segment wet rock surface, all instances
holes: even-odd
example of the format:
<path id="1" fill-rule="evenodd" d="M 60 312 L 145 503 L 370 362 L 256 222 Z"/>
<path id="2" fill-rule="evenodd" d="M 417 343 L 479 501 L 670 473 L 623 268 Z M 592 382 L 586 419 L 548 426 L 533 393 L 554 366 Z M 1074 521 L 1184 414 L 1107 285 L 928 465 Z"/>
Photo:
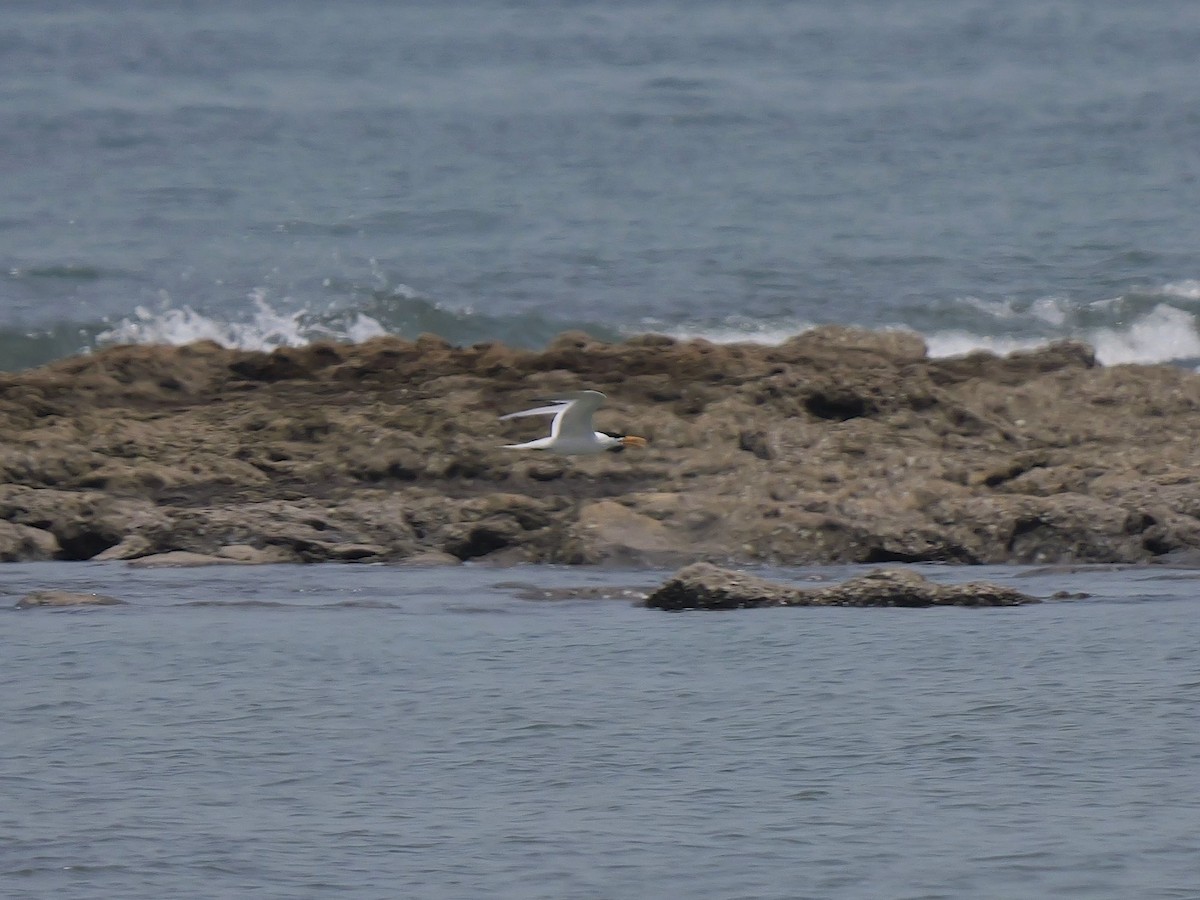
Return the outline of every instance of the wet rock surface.
<path id="1" fill-rule="evenodd" d="M 107 595 L 49 589 L 31 592 L 20 599 L 14 606 L 18 609 L 25 609 L 42 607 L 51 608 L 58 608 L 125 605 L 125 601 Z"/>
<path id="2" fill-rule="evenodd" d="M 787 606 L 902 607 L 963 606 L 979 607 L 1012 606 L 1041 602 L 1036 598 L 1010 588 L 985 582 L 949 585 L 938 584 L 911 570 L 898 568 L 874 570 L 834 586 L 819 588 L 801 588 L 726 569 L 707 563 L 696 563 L 682 569 L 646 598 L 645 605 L 650 608 L 674 611 L 691 609 L 718 610 Z"/>
<path id="3" fill-rule="evenodd" d="M 723 345 L 646 335 L 611 345 L 571 332 L 539 352 L 490 344 L 457 349 L 436 338 L 379 338 L 354 346 L 319 345 L 259 354 L 200 343 L 182 347 L 119 347 L 0 378 L 0 560 L 151 558 L 171 553 L 160 564 L 411 560 L 675 565 L 697 560 L 793 564 L 943 561 L 962 563 L 1133 563 L 1200 559 L 1200 490 L 1195 486 L 1200 439 L 1200 376 L 1172 366 L 1096 366 L 1089 348 L 1071 343 L 1002 358 L 985 353 L 932 361 L 915 335 L 826 327 L 777 346 Z M 596 427 L 649 437 L 648 449 L 567 459 L 499 448 L 543 433 L 546 419 L 498 420 L 548 394 L 584 387 L 608 393 Z"/>

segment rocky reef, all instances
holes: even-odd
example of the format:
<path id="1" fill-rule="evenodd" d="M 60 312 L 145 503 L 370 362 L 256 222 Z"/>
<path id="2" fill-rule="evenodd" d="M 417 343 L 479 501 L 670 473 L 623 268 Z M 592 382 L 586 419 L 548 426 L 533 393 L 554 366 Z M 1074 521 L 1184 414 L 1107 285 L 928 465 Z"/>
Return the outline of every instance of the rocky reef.
<path id="1" fill-rule="evenodd" d="M 945 585 L 938 584 L 909 569 L 878 569 L 849 579 L 837 585 L 823 588 L 801 588 L 700 562 L 683 568 L 645 599 L 648 608 L 676 611 L 693 609 L 720 610 L 781 606 L 907 607 L 961 606 L 978 607 L 1013 606 L 1038 603 L 1038 599 L 1007 587 L 985 582 Z"/>
<path id="2" fill-rule="evenodd" d="M 1200 561 L 1200 492 L 1195 483 L 1200 437 L 1200 375 L 1172 366 L 1098 366 L 1086 345 L 1062 344 L 1026 353 L 931 360 L 915 335 L 825 327 L 772 347 L 641 336 L 610 345 L 570 332 L 539 352 L 486 344 L 457 349 L 436 338 L 379 338 L 355 345 L 315 345 L 266 353 L 224 349 L 214 344 L 114 348 L 0 378 L 0 560 L 140 559 L 145 565 L 311 561 L 534 562 L 674 565 L 698 560 L 785 563 L 947 561 L 959 563 Z M 565 459 L 499 448 L 541 433 L 545 419 L 497 420 L 540 396 L 582 387 L 608 393 L 596 427 L 649 437 L 648 449 Z"/>

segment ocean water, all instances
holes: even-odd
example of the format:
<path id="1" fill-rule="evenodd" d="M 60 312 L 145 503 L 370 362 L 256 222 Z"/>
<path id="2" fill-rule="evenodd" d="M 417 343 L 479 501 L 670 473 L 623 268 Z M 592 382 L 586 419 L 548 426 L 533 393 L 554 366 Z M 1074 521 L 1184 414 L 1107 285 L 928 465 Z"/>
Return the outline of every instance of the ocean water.
<path id="1" fill-rule="evenodd" d="M 111 342 L 183 342 L 204 336 L 245 348 L 432 331 L 460 343 L 497 339 L 533 348 L 570 326 L 607 338 L 643 331 L 774 342 L 826 321 L 919 331 L 935 354 L 1024 347 L 1066 337 L 1092 341 L 1102 361 L 1200 361 L 1200 269 L 1195 242 L 1200 169 L 1200 97 L 1195 88 L 1200 9 L 1192 0 L 965 0 L 950 5 L 929 0 L 649 0 L 590 3 L 573 0 L 449 0 L 433 3 L 219 0 L 201 5 L 139 0 L 11 0 L 0 25 L 0 368 L 16 369 Z"/>
<path id="2" fill-rule="evenodd" d="M 937 355 L 1087 339 L 1105 361 L 1200 363 L 1200 262 L 1197 258 L 1200 6 L 1181 0 L 962 0 L 738 0 L 385 2 L 8 0 L 0 25 L 0 369 L 18 369 L 116 342 L 216 341 L 251 348 L 431 331 L 460 343 L 496 339 L 535 348 L 566 327 L 608 338 L 650 330 L 712 339 L 776 341 L 826 322 L 917 330 Z M 116 563 L 0 566 L 0 897 L 622 898 L 1200 898 L 1200 731 L 1196 573 L 1161 569 L 924 569 L 938 579 L 1003 579 L 1033 593 L 1086 592 L 1089 598 L 1007 610 L 790 610 L 668 615 L 636 608 L 627 598 L 538 602 L 537 589 L 649 587 L 667 573 L 551 568 L 283 567 L 147 571 Z M 125 607 L 62 611 L 9 609 L 26 591 L 46 587 L 100 590 L 130 601 Z M 844 576 L 845 570 L 816 569 L 778 574 L 804 579 Z"/>
<path id="3" fill-rule="evenodd" d="M 47 563 L 0 567 L 0 676 L 0 896 L 75 898 L 247 897 L 596 898 L 948 898 L 1036 897 L 1191 900 L 1200 895 L 1200 705 L 1196 704 L 1199 573 L 1151 568 L 1003 569 L 920 568 L 935 579 L 990 578 L 1043 597 L 1065 588 L 1090 597 L 999 610 L 800 609 L 674 614 L 645 610 L 624 599 L 530 600 L 548 588 L 621 589 L 659 584 L 666 573 L 542 567 L 421 570 L 373 565 L 136 571 L 122 564 Z M 102 591 L 130 601 L 128 606 L 70 610 L 10 609 L 23 592 L 44 587 Z M 773 573 L 802 580 L 844 577 L 847 568 Z"/>

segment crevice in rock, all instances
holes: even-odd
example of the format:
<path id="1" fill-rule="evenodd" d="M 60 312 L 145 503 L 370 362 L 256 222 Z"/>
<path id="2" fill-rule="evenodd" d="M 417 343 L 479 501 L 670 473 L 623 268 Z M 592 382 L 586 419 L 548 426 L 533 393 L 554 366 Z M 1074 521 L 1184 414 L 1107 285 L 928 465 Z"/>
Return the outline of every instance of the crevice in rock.
<path id="1" fill-rule="evenodd" d="M 1040 528 L 1048 524 L 1040 517 L 1035 516 L 1033 517 L 1025 517 L 1017 519 L 1013 526 L 1012 532 L 1007 542 L 1006 547 L 1007 551 L 1012 552 L 1019 538 Z"/>
<path id="2" fill-rule="evenodd" d="M 1143 548 L 1155 556 L 1163 556 L 1177 549 L 1177 545 L 1173 542 L 1169 541 L 1166 535 L 1159 533 L 1151 533 L 1144 536 L 1142 542 Z"/>
<path id="3" fill-rule="evenodd" d="M 465 538 L 446 547 L 446 551 L 464 561 L 486 555 L 506 547 L 511 543 L 509 535 L 485 525 L 480 525 L 470 529 Z"/>
<path id="4" fill-rule="evenodd" d="M 773 454 L 769 446 L 766 434 L 761 431 L 754 431 L 744 430 L 740 432 L 738 445 L 740 450 L 752 453 L 755 457 L 767 461 L 773 459 Z"/>
<path id="5" fill-rule="evenodd" d="M 898 550 L 893 550 L 879 546 L 872 546 L 860 561 L 869 564 L 875 564 L 892 562 L 901 563 L 950 562 L 961 564 L 978 564 L 978 559 L 964 548 L 959 546 L 941 546 L 918 552 L 909 552 Z"/>
<path id="6" fill-rule="evenodd" d="M 913 563 L 935 561 L 941 558 L 936 553 L 914 553 L 892 550 L 879 546 L 873 546 L 868 549 L 861 562 L 867 564 L 875 564 L 888 562 Z"/>
<path id="7" fill-rule="evenodd" d="M 62 560 L 77 561 L 89 560 L 118 543 L 119 539 L 105 533 L 85 528 L 68 534 L 56 534 L 59 543 L 60 551 L 57 557 Z"/>
<path id="8" fill-rule="evenodd" d="M 804 408 L 812 415 L 823 420 L 842 421 L 865 416 L 875 411 L 872 405 L 861 395 L 846 391 L 815 391 L 804 398 Z"/>

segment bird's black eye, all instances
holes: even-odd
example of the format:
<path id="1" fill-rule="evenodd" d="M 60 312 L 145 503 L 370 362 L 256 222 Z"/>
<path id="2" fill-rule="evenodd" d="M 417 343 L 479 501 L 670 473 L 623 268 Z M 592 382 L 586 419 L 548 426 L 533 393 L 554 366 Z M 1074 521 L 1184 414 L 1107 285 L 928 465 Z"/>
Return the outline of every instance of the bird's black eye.
<path id="1" fill-rule="evenodd" d="M 625 436 L 621 434 L 605 431 L 600 432 L 608 436 L 608 437 L 620 439 Z"/>

